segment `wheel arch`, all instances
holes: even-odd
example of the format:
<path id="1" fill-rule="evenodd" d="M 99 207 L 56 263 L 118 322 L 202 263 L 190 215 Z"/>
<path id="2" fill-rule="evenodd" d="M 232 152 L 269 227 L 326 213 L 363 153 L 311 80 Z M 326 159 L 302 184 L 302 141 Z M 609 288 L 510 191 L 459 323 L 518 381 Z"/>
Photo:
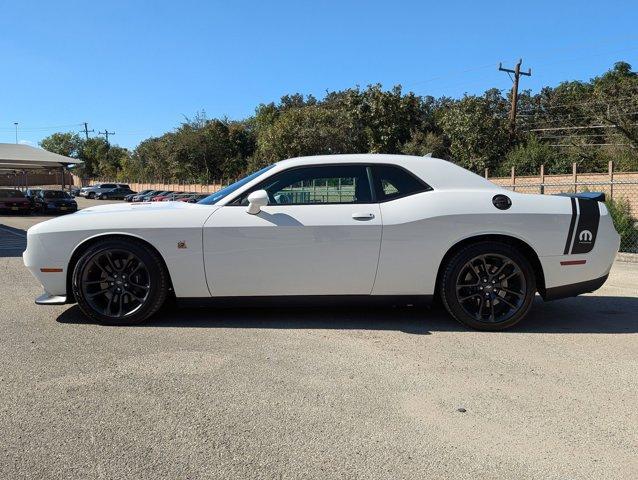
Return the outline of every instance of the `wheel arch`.
<path id="1" fill-rule="evenodd" d="M 537 290 L 543 297 L 545 294 L 545 278 L 541 262 L 535 250 L 528 243 L 521 239 L 507 234 L 481 234 L 462 239 L 447 250 L 440 263 L 437 272 L 435 287 L 435 299 L 439 296 L 441 284 L 441 278 L 446 264 L 455 254 L 463 248 L 474 243 L 482 241 L 493 241 L 503 243 L 511 246 L 517 249 L 530 263 L 533 269 L 535 277 Z"/>
<path id="2" fill-rule="evenodd" d="M 129 240 L 133 239 L 147 248 L 155 252 L 161 260 L 164 267 L 167 273 L 169 281 L 169 293 L 173 294 L 174 290 L 170 271 L 167 266 L 166 262 L 159 250 L 148 241 L 136 235 L 128 233 L 116 232 L 118 233 L 106 233 L 95 235 L 84 240 L 75 247 L 67 265 L 66 285 L 67 299 L 67 303 L 72 303 L 76 301 L 73 294 L 72 283 L 72 277 L 75 266 L 80 258 L 89 248 L 98 243 L 107 239 L 122 239 Z"/>

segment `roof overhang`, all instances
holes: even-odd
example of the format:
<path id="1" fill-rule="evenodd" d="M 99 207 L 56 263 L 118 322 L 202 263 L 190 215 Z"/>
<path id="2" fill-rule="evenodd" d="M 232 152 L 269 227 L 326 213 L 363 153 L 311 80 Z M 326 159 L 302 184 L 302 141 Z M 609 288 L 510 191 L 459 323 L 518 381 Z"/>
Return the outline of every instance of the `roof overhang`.
<path id="1" fill-rule="evenodd" d="M 20 144 L 12 144 L 0 143 L 0 169 L 16 169 L 14 170 L 57 168 L 64 167 L 70 165 L 82 164 L 83 162 L 80 160 L 50 152 L 42 149 Z"/>

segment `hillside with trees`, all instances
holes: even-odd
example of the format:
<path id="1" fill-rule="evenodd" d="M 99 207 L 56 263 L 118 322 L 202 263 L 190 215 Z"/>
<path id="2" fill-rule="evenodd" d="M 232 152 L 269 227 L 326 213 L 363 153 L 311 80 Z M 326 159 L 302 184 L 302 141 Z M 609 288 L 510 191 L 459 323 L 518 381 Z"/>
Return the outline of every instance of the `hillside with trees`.
<path id="1" fill-rule="evenodd" d="M 536 94 L 526 91 L 519 94 L 516 136 L 511 138 L 508 131 L 509 93 L 492 88 L 481 95 L 467 95 L 460 99 L 419 96 L 411 92 L 404 93 L 400 85 L 386 91 L 379 85 L 328 92 L 321 100 L 310 95 L 294 94 L 282 97 L 279 102 L 259 105 L 252 117 L 242 120 L 210 119 L 202 112 L 186 120 L 173 131 L 143 141 L 132 151 L 108 144 L 101 138 L 84 139 L 74 133 L 56 133 L 42 140 L 41 145 L 45 149 L 84 160 L 83 176 L 142 181 L 206 182 L 213 179 L 234 178 L 270 162 L 301 155 L 372 152 L 377 153 L 431 154 L 450 160 L 479 173 L 488 168 L 493 175 L 506 175 L 513 166 L 520 175 L 537 173 L 541 164 L 545 164 L 546 173 L 568 173 L 575 161 L 580 171 L 606 171 L 609 160 L 614 160 L 617 171 L 638 171 L 638 76 L 627 63 L 618 62 L 609 71 L 588 81 L 568 81 L 553 87 L 546 87 Z"/>

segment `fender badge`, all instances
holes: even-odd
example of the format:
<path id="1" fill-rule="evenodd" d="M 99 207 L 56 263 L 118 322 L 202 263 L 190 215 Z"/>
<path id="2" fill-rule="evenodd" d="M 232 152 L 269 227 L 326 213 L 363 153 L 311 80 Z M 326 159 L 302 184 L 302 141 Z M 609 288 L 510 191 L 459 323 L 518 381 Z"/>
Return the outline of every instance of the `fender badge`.
<path id="1" fill-rule="evenodd" d="M 179 241 L 177 244 L 177 248 L 180 249 L 186 249 L 187 247 L 187 245 L 185 241 Z"/>

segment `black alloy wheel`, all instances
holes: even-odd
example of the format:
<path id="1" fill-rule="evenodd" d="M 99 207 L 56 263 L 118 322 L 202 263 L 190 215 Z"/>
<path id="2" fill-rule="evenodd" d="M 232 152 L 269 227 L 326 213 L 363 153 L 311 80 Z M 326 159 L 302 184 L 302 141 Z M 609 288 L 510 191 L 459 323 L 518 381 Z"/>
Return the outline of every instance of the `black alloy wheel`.
<path id="1" fill-rule="evenodd" d="M 465 248 L 452 258 L 445 268 L 441 291 L 444 304 L 452 316 L 461 322 L 473 328 L 484 330 L 500 330 L 510 327 L 525 317 L 531 308 L 536 289 L 533 269 L 526 258 L 511 246 L 495 242 L 483 242 Z"/>
<path id="2" fill-rule="evenodd" d="M 159 310 L 166 298 L 169 286 L 168 274 L 160 257 L 153 251 L 134 239 L 109 239 L 101 242 L 88 249 L 76 264 L 73 275 L 73 291 L 79 306 L 86 315 L 104 324 L 119 325 L 141 323 Z"/>

